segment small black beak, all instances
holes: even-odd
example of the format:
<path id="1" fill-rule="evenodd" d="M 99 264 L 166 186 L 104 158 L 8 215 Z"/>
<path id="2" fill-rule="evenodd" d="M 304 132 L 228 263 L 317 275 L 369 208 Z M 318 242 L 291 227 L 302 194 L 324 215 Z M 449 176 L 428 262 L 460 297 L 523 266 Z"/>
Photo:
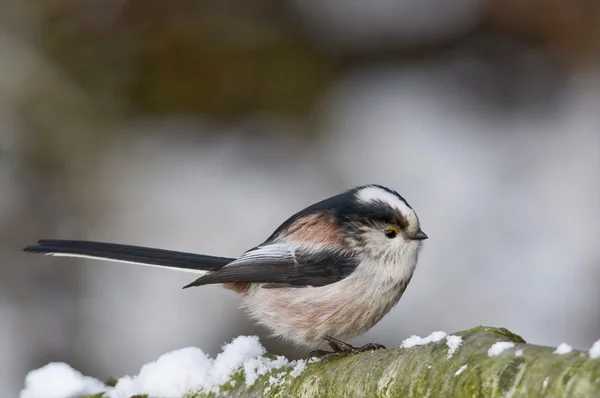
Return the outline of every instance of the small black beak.
<path id="1" fill-rule="evenodd" d="M 410 239 L 415 240 L 423 240 L 428 239 L 428 237 L 420 228 L 415 235 Z"/>

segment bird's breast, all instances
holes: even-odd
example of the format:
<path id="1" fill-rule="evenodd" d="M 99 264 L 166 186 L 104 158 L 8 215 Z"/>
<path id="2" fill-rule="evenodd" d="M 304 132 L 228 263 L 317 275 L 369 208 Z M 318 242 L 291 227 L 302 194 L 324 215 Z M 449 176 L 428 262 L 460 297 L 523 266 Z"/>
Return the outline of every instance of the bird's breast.
<path id="1" fill-rule="evenodd" d="M 396 305 L 411 278 L 414 267 L 393 272 L 366 274 L 357 272 L 338 282 L 322 287 L 280 288 L 267 289 L 253 284 L 244 298 L 243 305 L 252 317 L 271 330 L 273 334 L 292 341 L 300 345 L 315 347 L 321 344 L 324 335 L 341 338 L 355 336 L 368 330 Z"/>

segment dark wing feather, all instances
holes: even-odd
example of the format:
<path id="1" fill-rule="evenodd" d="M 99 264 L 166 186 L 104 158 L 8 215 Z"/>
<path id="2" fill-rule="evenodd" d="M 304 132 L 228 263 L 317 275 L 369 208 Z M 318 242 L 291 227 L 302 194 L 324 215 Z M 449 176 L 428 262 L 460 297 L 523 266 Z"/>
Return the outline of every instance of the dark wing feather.
<path id="1" fill-rule="evenodd" d="M 265 283 L 267 287 L 289 287 L 312 286 L 324 286 L 341 280 L 351 274 L 358 265 L 358 261 L 352 253 L 346 254 L 327 250 L 316 253 L 300 250 L 292 250 L 285 244 L 272 244 L 259 247 L 246 252 L 243 256 L 216 271 L 212 271 L 186 286 L 184 288 L 209 284 L 238 282 L 239 283 Z"/>

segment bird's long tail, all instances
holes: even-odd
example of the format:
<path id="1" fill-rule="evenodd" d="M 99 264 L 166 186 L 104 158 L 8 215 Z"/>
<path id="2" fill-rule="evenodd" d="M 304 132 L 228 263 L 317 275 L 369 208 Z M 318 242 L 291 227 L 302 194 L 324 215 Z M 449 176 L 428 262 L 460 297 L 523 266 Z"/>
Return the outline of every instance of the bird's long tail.
<path id="1" fill-rule="evenodd" d="M 39 240 L 36 245 L 27 246 L 23 250 L 27 252 L 40 253 L 47 255 L 86 258 L 144 265 L 202 274 L 211 271 L 216 270 L 235 259 L 197 254 L 143 247 L 99 242 L 67 240 Z"/>

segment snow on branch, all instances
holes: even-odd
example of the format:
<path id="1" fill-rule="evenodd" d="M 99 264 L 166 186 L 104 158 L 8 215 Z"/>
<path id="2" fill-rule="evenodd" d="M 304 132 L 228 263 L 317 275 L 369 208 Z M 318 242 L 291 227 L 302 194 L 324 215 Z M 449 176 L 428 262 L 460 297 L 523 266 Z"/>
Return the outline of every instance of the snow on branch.
<path id="1" fill-rule="evenodd" d="M 412 335 L 398 347 L 363 353 L 325 362 L 300 360 L 290 361 L 283 357 L 268 355 L 256 336 L 240 336 L 225 346 L 220 354 L 212 360 L 199 348 L 186 348 L 165 354 L 153 362 L 144 365 L 137 377 L 125 376 L 109 386 L 95 379 L 85 376 L 63 363 L 52 363 L 29 373 L 20 398 L 68 398 L 77 397 L 128 398 L 141 396 L 167 398 L 198 398 L 210 396 L 259 397 L 265 396 L 306 397 L 340 396 L 349 397 L 442 397 L 446 396 L 525 397 L 585 397 L 600 396 L 600 339 L 587 352 L 577 351 L 564 344 L 556 349 L 528 344 L 520 337 L 505 329 L 478 327 L 451 335 L 439 331 L 423 338 Z"/>

